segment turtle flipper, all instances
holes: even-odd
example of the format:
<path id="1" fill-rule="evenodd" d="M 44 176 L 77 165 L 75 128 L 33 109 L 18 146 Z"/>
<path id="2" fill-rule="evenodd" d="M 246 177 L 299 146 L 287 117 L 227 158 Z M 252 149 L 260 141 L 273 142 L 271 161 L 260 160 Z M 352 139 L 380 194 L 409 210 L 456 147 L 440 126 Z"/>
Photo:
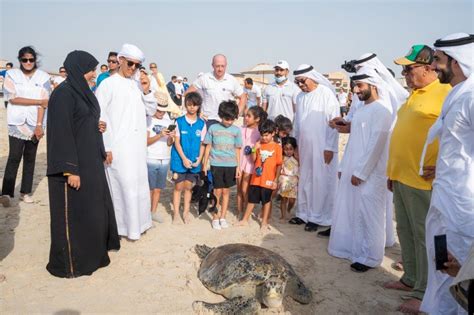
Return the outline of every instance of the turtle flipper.
<path id="1" fill-rule="evenodd" d="M 312 300 L 312 293 L 297 276 L 288 281 L 286 290 L 287 294 L 300 303 L 305 304 L 309 304 Z"/>
<path id="2" fill-rule="evenodd" d="M 237 298 L 230 299 L 223 302 L 214 304 L 201 301 L 195 301 L 193 304 L 193 309 L 195 312 L 202 313 L 211 312 L 214 314 L 224 315 L 237 314 L 245 315 L 250 314 L 256 314 L 261 310 L 260 303 L 254 298 L 235 297 Z"/>
<path id="3" fill-rule="evenodd" d="M 195 251 L 199 258 L 204 259 L 209 253 L 213 248 L 209 247 L 206 245 L 195 245 Z"/>

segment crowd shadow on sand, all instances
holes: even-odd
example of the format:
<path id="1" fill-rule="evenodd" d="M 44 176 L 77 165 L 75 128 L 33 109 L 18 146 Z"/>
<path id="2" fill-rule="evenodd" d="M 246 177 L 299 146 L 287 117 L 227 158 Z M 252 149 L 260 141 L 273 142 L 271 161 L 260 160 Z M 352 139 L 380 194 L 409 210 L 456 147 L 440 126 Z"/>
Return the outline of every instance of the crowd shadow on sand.
<path id="1" fill-rule="evenodd" d="M 15 242 L 15 233 L 20 221 L 20 212 L 22 208 L 22 204 L 18 199 L 20 192 L 21 178 L 23 163 L 20 163 L 18 171 L 15 189 L 15 196 L 12 200 L 10 207 L 6 208 L 0 205 L 0 262 L 11 253 L 14 248 Z M 36 163 L 32 191 L 33 198 L 40 182 L 45 178 L 46 172 L 46 153 L 38 153 L 36 159 Z M 8 156 L 2 156 L 0 160 L 4 162 L 0 171 L 0 181 L 3 181 L 4 172 Z"/>

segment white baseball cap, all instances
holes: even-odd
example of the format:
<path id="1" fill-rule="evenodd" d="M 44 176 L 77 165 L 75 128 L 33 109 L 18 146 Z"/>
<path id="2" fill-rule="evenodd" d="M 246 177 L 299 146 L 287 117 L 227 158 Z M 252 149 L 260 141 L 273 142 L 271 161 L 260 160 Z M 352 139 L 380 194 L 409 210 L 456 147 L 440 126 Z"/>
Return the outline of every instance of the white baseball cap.
<path id="1" fill-rule="evenodd" d="M 274 66 L 274 68 L 278 67 L 280 68 L 289 70 L 290 68 L 288 62 L 284 60 L 279 60 Z"/>

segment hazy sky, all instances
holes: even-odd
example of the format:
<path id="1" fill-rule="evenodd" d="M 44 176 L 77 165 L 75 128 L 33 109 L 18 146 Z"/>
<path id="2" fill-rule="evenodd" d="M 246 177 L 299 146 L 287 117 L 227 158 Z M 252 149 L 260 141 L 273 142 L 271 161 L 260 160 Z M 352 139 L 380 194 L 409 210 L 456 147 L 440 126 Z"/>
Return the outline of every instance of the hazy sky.
<path id="1" fill-rule="evenodd" d="M 171 1 L 96 1 L 74 0 L 46 1 L 0 0 L 0 58 L 11 60 L 18 66 L 17 55 L 19 48 L 31 44 L 41 53 L 42 69 L 55 71 L 61 65 L 67 53 L 76 49 L 85 50 L 93 54 L 101 63 L 105 63 L 108 51 L 113 50 L 118 51 L 123 43 L 132 43 L 141 48 L 146 56 L 146 65 L 152 61 L 156 61 L 160 70 L 167 79 L 173 74 L 195 78 L 198 72 L 211 70 L 211 56 L 217 53 L 223 53 L 228 56 L 228 72 L 237 72 L 261 62 L 273 63 L 280 59 L 286 59 L 293 68 L 302 63 L 312 64 L 321 72 L 339 70 L 342 61 L 356 58 L 366 52 L 375 52 L 388 67 L 392 67 L 399 74 L 400 70 L 391 60 L 406 53 L 412 44 L 422 43 L 431 45 L 437 39 L 452 32 L 463 32 L 474 33 L 474 12 L 472 0 L 374 0 L 334 1 L 193 1 L 189 0 Z"/>

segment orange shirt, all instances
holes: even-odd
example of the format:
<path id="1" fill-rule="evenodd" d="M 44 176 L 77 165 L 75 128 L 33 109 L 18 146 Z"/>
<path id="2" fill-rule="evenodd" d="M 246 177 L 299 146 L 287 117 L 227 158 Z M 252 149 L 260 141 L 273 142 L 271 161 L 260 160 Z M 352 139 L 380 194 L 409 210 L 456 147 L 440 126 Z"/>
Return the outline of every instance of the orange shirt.
<path id="1" fill-rule="evenodd" d="M 255 168 L 252 174 L 250 185 L 258 186 L 270 189 L 272 189 L 272 185 L 276 178 L 276 172 L 278 166 L 282 165 L 282 147 L 278 144 L 272 141 L 272 142 L 263 144 L 262 142 L 260 149 L 257 150 L 256 155 Z M 255 169 L 259 167 L 263 168 L 261 176 L 257 176 Z M 262 164 L 262 157 L 266 158 Z"/>

